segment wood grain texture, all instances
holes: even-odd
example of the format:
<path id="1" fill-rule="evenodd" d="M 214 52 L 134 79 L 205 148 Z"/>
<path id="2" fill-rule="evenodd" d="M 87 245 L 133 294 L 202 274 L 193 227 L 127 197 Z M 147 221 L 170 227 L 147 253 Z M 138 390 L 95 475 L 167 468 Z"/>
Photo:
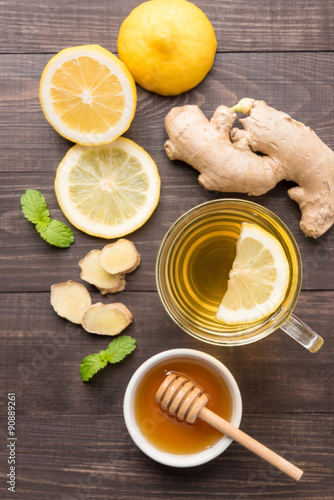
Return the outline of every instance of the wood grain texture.
<path id="1" fill-rule="evenodd" d="M 144 499 L 163 500 L 170 498 L 178 500 L 213 500 L 217 498 L 230 499 L 254 500 L 259 498 L 281 500 L 333 500 L 333 476 L 329 461 L 333 459 L 332 422 L 325 416 L 317 414 L 300 416 L 286 415 L 278 418 L 272 415 L 244 415 L 241 428 L 305 470 L 303 480 L 296 484 L 290 479 L 236 443 L 232 443 L 224 453 L 209 464 L 190 469 L 176 470 L 156 463 L 147 457 L 135 446 L 126 432 L 123 417 L 111 411 L 91 417 L 85 415 L 55 416 L 34 415 L 18 419 L 20 446 L 20 494 L 24 499 L 45 500 L 100 500 L 108 498 L 126 500 Z M 306 428 L 309 439 L 305 441 L 304 436 Z"/>
<path id="2" fill-rule="evenodd" d="M 178 328 L 167 315 L 156 293 L 154 270 L 157 251 L 164 233 L 177 218 L 193 206 L 211 199 L 246 196 L 205 191 L 198 183 L 196 171 L 182 162 L 170 162 L 164 151 L 164 118 L 173 105 L 198 104 L 209 118 L 219 104 L 231 105 L 244 96 L 263 99 L 313 128 L 328 146 L 334 150 L 334 3 L 330 0 L 248 0 L 194 0 L 213 23 L 219 45 L 214 66 L 200 86 L 180 96 L 165 98 L 138 88 L 137 112 L 127 135 L 147 150 L 158 165 L 162 181 L 161 201 L 149 222 L 128 237 L 134 241 L 143 258 L 140 267 L 127 277 L 126 291 L 102 297 L 93 286 L 87 285 L 94 302 L 124 301 L 135 317 L 125 332 L 137 339 L 137 349 L 119 365 L 105 367 L 89 384 L 81 381 L 78 368 L 84 356 L 105 349 L 112 338 L 90 334 L 56 315 L 49 302 L 51 284 L 71 279 L 81 282 L 78 261 L 93 248 L 101 248 L 109 241 L 88 236 L 74 228 L 75 244 L 64 250 L 48 246 L 21 213 L 20 197 L 27 188 L 37 188 L 45 195 L 52 216 L 66 223 L 55 196 L 53 184 L 57 166 L 72 144 L 58 135 L 45 120 L 38 99 L 39 78 L 48 60 L 65 46 L 98 43 L 115 53 L 120 23 L 141 0 L 109 1 L 2 0 L 0 22 L 0 388 L 0 498 L 13 498 L 4 480 L 8 470 L 6 442 L 8 391 L 17 393 L 17 497 L 27 500 L 189 500 L 330 500 L 334 499 L 333 449 L 334 401 L 333 374 L 334 228 L 317 240 L 307 239 L 299 229 L 300 209 L 286 194 L 292 183 L 284 182 L 255 201 L 275 212 L 290 228 L 300 248 L 304 270 L 302 291 L 294 313 L 322 335 L 326 344 L 317 354 L 311 354 L 279 330 L 259 342 L 238 348 L 221 348 L 199 342 Z M 194 469 L 170 469 L 152 461 L 135 446 L 125 428 L 122 406 L 125 389 L 134 371 L 153 354 L 176 347 L 196 348 L 216 357 L 230 369 L 239 384 L 243 400 L 242 429 L 306 471 L 298 485 L 234 442 L 225 453 L 210 463 Z"/>
<path id="3" fill-rule="evenodd" d="M 334 292 L 303 292 L 295 313 L 321 334 L 325 341 L 325 347 L 314 356 L 280 330 L 259 342 L 236 348 L 224 348 L 203 343 L 189 336 L 175 325 L 164 310 L 155 292 L 121 292 L 116 299 L 109 299 L 96 292 L 92 294 L 93 303 L 100 301 L 105 303 L 122 301 L 134 315 L 134 322 L 123 332 L 137 339 L 137 350 L 121 364 L 108 367 L 96 376 L 92 384 L 83 384 L 79 376 L 78 368 L 83 357 L 106 348 L 112 338 L 86 333 L 80 325 L 75 325 L 56 315 L 51 306 L 49 293 L 10 293 L 2 295 L 0 336 L 5 349 L 1 356 L 2 362 L 10 368 L 11 377 L 6 382 L 7 388 L 16 387 L 20 398 L 20 414 L 25 415 L 37 413 L 53 415 L 85 413 L 93 416 L 112 408 L 117 414 L 122 414 L 122 398 L 131 374 L 148 358 L 161 351 L 178 347 L 186 347 L 202 350 L 216 357 L 228 367 L 234 375 L 244 396 L 244 412 L 254 414 L 319 413 L 331 413 L 334 405 L 334 390 L 330 382 L 334 362 L 332 356 L 334 342 L 331 323 Z M 313 317 L 316 309 L 318 318 Z M 111 390 L 114 396 L 108 397 Z M 47 405 L 42 404 L 46 397 Z"/>
<path id="4" fill-rule="evenodd" d="M 32 225 L 23 216 L 20 205 L 20 197 L 27 188 L 39 189 L 46 198 L 52 217 L 68 223 L 57 204 L 53 189 L 54 172 L 48 172 L 44 175 L 32 174 L 0 174 L 0 183 L 3 178 L 3 185 L 13 185 L 12 189 L 3 191 L 0 197 L 3 212 L 0 216 L 0 236 L 2 251 L 0 255 L 0 291 L 47 291 L 52 284 L 70 279 L 77 281 L 81 278 L 78 263 L 89 251 L 95 248 L 102 249 L 110 240 L 98 239 L 85 234 L 74 228 L 75 242 L 71 247 L 65 250 L 51 247 L 43 241 Z M 232 194 L 210 193 L 198 184 L 197 175 L 189 166 L 179 163 L 172 164 L 165 159 L 166 165 L 159 164 L 162 181 L 162 192 L 158 207 L 148 222 L 140 229 L 128 236 L 135 244 L 142 257 L 141 263 L 137 271 L 126 276 L 126 290 L 155 291 L 155 259 L 163 236 L 172 223 L 186 211 L 201 203 L 214 199 L 234 197 L 247 200 L 246 195 Z M 289 199 L 286 191 L 292 184 L 282 184 L 266 195 L 251 200 L 275 212 L 290 229 L 299 246 L 303 264 L 303 282 L 302 286 L 304 290 L 332 290 L 334 281 L 334 227 L 318 240 L 306 238 L 299 228 L 300 213 L 297 205 Z M 87 285 L 90 290 L 95 290 L 93 286 Z"/>
<path id="5" fill-rule="evenodd" d="M 333 342 L 330 323 L 333 291 L 315 295 L 304 292 L 298 306 L 298 314 L 312 323 L 312 308 L 317 310 L 319 319 L 317 325 L 325 339 L 326 347 L 316 355 L 312 355 L 283 333 L 277 332 L 258 343 L 232 349 L 203 344 L 189 337 L 174 325 L 163 310 L 155 293 L 126 293 L 123 300 L 134 314 L 134 321 L 125 332 L 137 338 L 137 349 L 121 364 L 107 367 L 88 385 L 81 382 L 78 367 L 83 357 L 106 347 L 111 338 L 93 335 L 57 316 L 49 304 L 49 293 L 2 294 L 0 337 L 5 350 L 1 350 L 0 361 L 10 375 L 3 382 L 3 394 L 15 390 L 18 408 L 17 429 L 20 478 L 20 493 L 29 499 L 78 499 L 80 492 L 90 498 L 134 498 L 134 489 L 138 498 L 197 498 L 214 499 L 223 482 L 222 498 L 255 498 L 262 492 L 265 498 L 316 498 L 329 499 L 333 486 L 331 464 L 333 460 L 333 412 L 334 395 L 331 383 Z M 191 470 L 175 471 L 152 462 L 137 449 L 126 432 L 122 413 L 123 395 L 132 373 L 149 357 L 165 348 L 188 347 L 207 352 L 223 362 L 234 374 L 243 396 L 244 411 L 242 429 L 305 470 L 305 478 L 296 486 L 284 476 L 235 443 L 222 455 L 209 465 L 203 466 L 195 476 Z M 1 398 L 1 415 L 5 414 L 6 399 Z M 325 484 L 320 497 L 315 496 L 320 483 Z M 168 332 L 162 346 L 161 331 Z M 99 294 L 94 293 L 93 301 L 101 300 Z M 0 456 L 6 457 L 2 448 Z"/>
<path id="6" fill-rule="evenodd" d="M 212 72 L 196 89 L 175 98 L 166 98 L 149 93 L 138 87 L 138 104 L 136 116 L 126 136 L 136 141 L 149 152 L 158 165 L 162 181 L 161 201 L 153 216 L 142 228 L 131 235 L 142 256 L 142 263 L 135 275 L 128 276 L 127 290 L 155 290 L 154 261 L 162 237 L 170 226 L 182 213 L 196 205 L 212 199 L 231 197 L 247 198 L 247 195 L 224 194 L 207 191 L 198 184 L 196 171 L 184 163 L 169 161 L 162 146 L 167 137 L 164 127 L 164 118 L 171 107 L 186 104 L 199 104 L 209 118 L 219 104 L 232 105 L 239 98 L 246 95 L 265 100 L 276 107 L 288 112 L 295 118 L 311 126 L 328 145 L 334 149 L 333 123 L 334 95 L 333 85 L 334 59 L 329 53 L 284 54 L 219 54 Z M 52 216 L 66 222 L 56 201 L 53 186 L 56 168 L 72 143 L 59 136 L 45 120 L 38 101 L 38 89 L 40 74 L 49 57 L 45 55 L 1 55 L 0 60 L 4 72 L 0 74 L 0 84 L 5 90 L 0 102 L 0 147 L 2 152 L 0 162 L 0 181 L 2 188 L 0 195 L 0 241 L 4 251 L 0 255 L 0 291 L 47 291 L 52 283 L 79 278 L 78 261 L 92 248 L 102 248 L 107 240 L 98 240 L 75 230 L 75 244 L 65 251 L 49 247 L 22 216 L 19 200 L 26 188 L 38 188 L 46 197 Z M 334 228 L 316 241 L 306 238 L 299 228 L 300 213 L 297 205 L 288 198 L 287 191 L 293 183 L 283 182 L 268 194 L 252 199 L 278 214 L 292 232 L 300 248 L 304 267 L 303 289 L 333 289 L 334 277 Z"/>
<path id="7" fill-rule="evenodd" d="M 195 0 L 194 3 L 206 13 L 214 27 L 218 43 L 218 51 L 228 52 L 253 51 L 316 51 L 333 49 L 334 7 L 330 0 L 315 2 L 311 0 L 277 0 L 273 2 L 269 0 L 229 0 L 222 2 L 218 0 Z M 44 53 L 57 52 L 65 46 L 98 43 L 114 53 L 117 49 L 117 40 L 119 28 L 123 19 L 129 14 L 131 10 L 142 2 L 138 0 L 130 0 L 119 2 L 105 0 L 73 2 L 69 3 L 64 0 L 32 0 L 28 2 L 17 0 L 2 0 L 1 4 L 2 10 L 3 28 L 0 33 L 0 45 L 2 53 Z"/>
<path id="8" fill-rule="evenodd" d="M 167 158 L 162 148 L 166 135 L 164 127 L 164 118 L 172 107 L 187 104 L 198 104 L 209 118 L 219 104 L 233 105 L 241 98 L 246 96 L 264 100 L 269 104 L 288 113 L 294 118 L 313 128 L 325 143 L 334 150 L 333 127 L 334 94 L 333 85 L 334 61 L 333 53 L 321 53 L 289 53 L 217 54 L 213 68 L 205 79 L 195 89 L 176 97 L 163 97 L 146 91 L 137 85 L 138 97 L 136 114 L 129 130 L 126 135 L 146 147 L 159 164 L 163 161 L 168 164 Z M 0 124 L 1 170 L 7 172 L 17 171 L 42 172 L 53 172 L 71 144 L 58 135 L 45 119 L 41 110 L 38 97 L 39 83 L 42 72 L 51 55 L 41 54 L 27 55 L 0 55 L 0 63 L 2 70 L 0 77 L 0 86 L 2 90 L 0 100 Z"/>

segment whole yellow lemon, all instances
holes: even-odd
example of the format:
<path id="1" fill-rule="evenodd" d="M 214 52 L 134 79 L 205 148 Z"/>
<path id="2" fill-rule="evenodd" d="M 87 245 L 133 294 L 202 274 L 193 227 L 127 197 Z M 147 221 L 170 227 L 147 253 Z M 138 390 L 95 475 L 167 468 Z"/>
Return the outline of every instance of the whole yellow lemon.
<path id="1" fill-rule="evenodd" d="M 118 38 L 118 55 L 127 67 L 137 83 L 146 89 L 162 95 L 176 95 L 191 89 L 201 82 L 213 65 L 217 43 L 213 27 L 209 20 L 200 8 L 185 0 L 151 0 L 143 3 L 134 9 L 121 25 Z"/>

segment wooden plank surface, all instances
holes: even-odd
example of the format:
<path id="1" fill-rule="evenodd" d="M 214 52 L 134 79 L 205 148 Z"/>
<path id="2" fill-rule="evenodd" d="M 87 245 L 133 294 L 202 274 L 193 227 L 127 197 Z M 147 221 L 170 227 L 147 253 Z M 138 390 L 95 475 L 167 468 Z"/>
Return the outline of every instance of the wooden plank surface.
<path id="1" fill-rule="evenodd" d="M 176 218 L 197 204 L 216 198 L 247 197 L 206 191 L 197 183 L 197 173 L 183 162 L 169 162 L 162 146 L 167 137 L 162 120 L 173 106 L 197 103 L 209 118 L 219 104 L 231 105 L 244 96 L 263 99 L 313 128 L 329 147 L 334 149 L 334 3 L 329 0 L 281 0 L 219 1 L 195 0 L 212 22 L 219 42 L 213 69 L 198 87 L 178 97 L 162 97 L 139 88 L 137 111 L 130 129 L 125 135 L 143 146 L 157 162 L 162 181 L 161 197 L 157 210 L 145 225 L 130 236 L 143 256 L 141 266 L 128 277 L 125 291 L 114 296 L 101 296 L 92 285 L 88 287 L 94 302 L 123 301 L 134 314 L 134 321 L 125 332 L 137 339 L 137 350 L 122 363 L 105 368 L 90 384 L 81 383 L 78 368 L 83 357 L 106 347 L 110 338 L 93 335 L 57 316 L 50 305 L 49 289 L 52 284 L 70 279 L 80 281 L 79 260 L 93 248 L 102 248 L 107 242 L 84 234 L 74 228 L 75 242 L 68 250 L 55 249 L 47 245 L 20 212 L 20 197 L 27 188 L 38 188 L 46 197 L 52 216 L 66 222 L 55 197 L 53 183 L 57 166 L 72 144 L 58 135 L 45 120 L 39 105 L 38 90 L 40 75 L 50 57 L 65 46 L 96 42 L 116 53 L 118 29 L 123 19 L 140 1 L 75 0 L 68 2 L 2 0 L 0 20 L 0 354 L 0 460 L 1 468 L 0 497 L 5 499 L 14 497 L 7 489 L 7 392 L 15 392 L 17 400 L 17 497 L 27 500 L 163 499 L 290 500 L 330 500 L 334 499 L 333 448 L 334 400 L 333 375 L 334 229 L 317 240 L 307 239 L 299 229 L 300 209 L 286 194 L 292 183 L 283 182 L 269 193 L 253 200 L 275 212 L 290 228 L 300 248 L 304 271 L 302 290 L 295 313 L 325 338 L 323 350 L 312 355 L 279 330 L 260 342 L 237 348 L 221 348 L 199 342 L 182 331 L 171 321 L 160 302 L 156 290 L 154 272 L 156 254 L 163 235 Z M 153 462 L 134 445 L 125 428 L 122 409 L 124 391 L 133 372 L 150 356 L 173 347 L 186 347 L 206 351 L 227 365 L 239 384 L 243 400 L 242 429 L 306 471 L 297 485 L 234 442 L 218 459 L 195 469 L 175 470 Z"/>
<path id="2" fill-rule="evenodd" d="M 164 310 L 156 293 L 139 291 L 118 293 L 118 297 L 133 313 L 135 319 L 125 332 L 137 339 L 138 346 L 135 352 L 121 364 L 109 367 L 96 376 L 94 383 L 86 385 L 81 382 L 78 371 L 81 359 L 91 352 L 97 352 L 106 347 L 111 339 L 85 332 L 80 325 L 73 324 L 57 316 L 51 307 L 49 293 L 10 293 L 2 295 L 2 323 L 0 329 L 1 338 L 6 346 L 6 358 L 9 365 L 15 369 L 6 383 L 9 393 L 13 386 L 17 388 L 21 414 L 40 413 L 52 415 L 83 413 L 90 415 L 97 414 L 101 405 L 114 406 L 113 397 L 117 400 L 116 413 L 122 413 L 122 396 L 132 373 L 148 358 L 163 350 L 179 347 L 202 349 L 221 360 L 233 373 L 244 396 L 244 413 L 284 414 L 289 413 L 331 413 L 334 403 L 334 388 L 329 383 L 334 361 L 332 355 L 334 342 L 331 321 L 334 292 L 303 292 L 295 312 L 313 327 L 320 330 L 326 342 L 326 348 L 313 356 L 282 332 L 278 331 L 259 342 L 236 348 L 222 348 L 204 344 L 190 337 L 175 325 Z M 114 298 L 103 297 L 96 291 L 92 296 L 93 302 L 101 301 L 105 303 L 114 302 Z M 70 380 L 71 384 L 61 396 L 65 382 Z M 48 405 L 43 407 L 43 401 L 48 393 Z M 159 331 L 168 332 L 162 340 Z M 65 404 L 59 405 L 59 397 Z M 313 317 L 317 310 L 317 319 Z M 7 403 L 1 400 L 0 405 Z"/>
<path id="3" fill-rule="evenodd" d="M 321 329 L 326 340 L 326 348 L 313 356 L 280 331 L 257 343 L 233 349 L 202 345 L 179 330 L 165 313 L 155 293 L 128 292 L 124 301 L 134 314 L 135 321 L 126 331 L 137 339 L 138 348 L 124 363 L 109 367 L 96 376 L 94 383 L 82 384 L 77 369 L 84 355 L 106 348 L 106 339 L 93 335 L 55 315 L 49 303 L 49 293 L 13 293 L 2 296 L 2 320 L 0 335 L 6 346 L 6 362 L 12 374 L 4 382 L 4 393 L 15 391 L 18 403 L 17 434 L 20 450 L 20 493 L 29 499 L 78 498 L 79 487 L 94 498 L 139 498 L 145 498 L 151 490 L 150 498 L 215 498 L 223 483 L 222 498 L 234 498 L 231 491 L 237 491 L 235 498 L 255 498 L 261 492 L 268 498 L 284 499 L 287 493 L 298 499 L 331 498 L 334 485 L 332 471 L 334 439 L 332 434 L 334 394 L 329 375 L 333 372 L 331 321 L 334 292 L 324 292 L 313 297 L 313 293 L 303 292 L 296 312 L 311 324 L 314 307 L 318 314 L 317 326 Z M 156 329 L 169 333 L 163 344 L 164 349 L 183 347 L 201 349 L 222 361 L 233 373 L 240 387 L 244 408 L 242 429 L 305 469 L 305 482 L 296 485 L 235 443 L 220 457 L 210 465 L 200 467 L 196 481 L 191 471 L 179 472 L 152 462 L 138 450 L 127 434 L 122 414 L 123 394 L 132 373 L 149 357 L 160 351 L 162 343 Z M 1 399 L 1 415 L 5 413 L 6 399 Z M 316 496 L 320 483 L 326 485 L 321 491 L 321 496 Z M 93 301 L 101 300 L 99 294 L 94 293 Z"/>
<path id="4" fill-rule="evenodd" d="M 120 438 L 124 432 L 123 415 L 116 415 L 112 412 L 92 417 L 78 415 L 62 416 L 50 421 L 50 416 L 38 415 L 21 419 L 21 431 L 25 438 L 21 440 L 20 461 L 20 490 L 22 498 L 38 500 L 77 500 L 85 498 L 100 500 L 108 498 L 131 500 L 147 498 L 157 500 L 170 498 L 177 500 L 214 500 L 218 497 L 227 500 L 233 498 L 254 500 L 259 498 L 280 500 L 295 499 L 312 500 L 316 499 L 333 500 L 332 470 L 327 461 L 333 459 L 333 441 L 326 437 L 331 435 L 332 427 L 327 417 L 322 415 L 282 416 L 278 418 L 272 415 L 245 415 L 243 421 L 243 429 L 274 449 L 280 450 L 283 456 L 292 460 L 305 470 L 303 482 L 291 485 L 291 480 L 267 465 L 236 443 L 232 443 L 226 452 L 212 462 L 195 469 L 174 470 L 154 462 L 140 452 L 128 436 Z M 310 438 L 305 442 L 304 438 L 305 428 Z M 319 427 L 323 431 L 319 438 Z M 319 493 L 319 483 L 322 487 Z"/>
<path id="5" fill-rule="evenodd" d="M 278 0 L 274 2 L 270 0 L 227 0 L 222 3 L 220 0 L 197 0 L 193 2 L 204 10 L 214 27 L 220 52 L 261 51 L 308 51 L 331 50 L 333 45 L 334 7 L 332 0 L 313 1 L 309 0 Z M 113 52 L 117 50 L 117 36 L 122 20 L 129 14 L 131 10 L 142 2 L 138 0 L 128 0 L 124 2 L 101 0 L 94 2 L 87 0 L 68 2 L 64 0 L 31 0 L 27 1 L 13 0 L 1 0 L 2 28 L 0 34 L 0 53 L 41 53 L 56 52 L 65 46 L 97 43 L 107 48 Z"/>

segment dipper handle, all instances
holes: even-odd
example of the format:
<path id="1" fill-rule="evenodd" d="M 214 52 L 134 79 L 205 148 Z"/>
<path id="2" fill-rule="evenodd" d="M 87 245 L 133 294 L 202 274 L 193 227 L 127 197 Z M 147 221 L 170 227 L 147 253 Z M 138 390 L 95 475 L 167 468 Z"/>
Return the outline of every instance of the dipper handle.
<path id="1" fill-rule="evenodd" d="M 204 406 L 199 412 L 198 417 L 236 441 L 243 446 L 268 462 L 292 478 L 297 481 L 301 478 L 303 471 L 262 444 L 228 422 Z"/>
<path id="2" fill-rule="evenodd" d="M 276 467 L 283 472 L 298 481 L 304 472 L 277 454 L 225 420 L 210 410 L 206 408 L 208 397 L 203 391 L 195 382 L 175 373 L 169 373 L 161 384 L 156 393 L 155 398 L 160 407 L 172 416 L 176 416 L 181 421 L 186 420 L 189 424 L 193 424 L 197 418 L 200 418 L 221 432 L 225 434 Z"/>

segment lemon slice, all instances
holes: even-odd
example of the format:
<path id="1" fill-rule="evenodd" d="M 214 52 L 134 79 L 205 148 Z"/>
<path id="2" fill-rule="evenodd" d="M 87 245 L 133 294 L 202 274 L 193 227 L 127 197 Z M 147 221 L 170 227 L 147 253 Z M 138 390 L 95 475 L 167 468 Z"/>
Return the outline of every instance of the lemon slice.
<path id="1" fill-rule="evenodd" d="M 47 64 L 42 74 L 40 84 L 40 101 L 44 115 L 51 125 L 64 137 L 74 142 L 84 145 L 95 145 L 109 143 L 121 135 L 129 128 L 135 112 L 136 104 L 136 89 L 134 80 L 124 64 L 113 54 L 98 45 L 88 45 L 64 49 L 54 56 Z"/>
<path id="2" fill-rule="evenodd" d="M 58 167 L 55 182 L 55 190 L 58 202 L 65 215 L 74 226 L 88 234 L 104 238 L 115 238 L 126 235 L 143 225 L 151 215 L 158 204 L 160 192 L 160 178 L 156 164 L 147 152 L 131 140 L 122 137 L 107 145 L 85 147 L 77 144 L 69 150 Z"/>
<path id="3" fill-rule="evenodd" d="M 276 310 L 283 301 L 289 282 L 289 264 L 283 248 L 279 241 L 271 234 L 259 226 L 248 223 L 243 223 L 237 243 L 236 256 L 230 273 L 226 291 L 215 317 L 227 324 L 238 324 L 256 322 L 266 317 Z"/>

